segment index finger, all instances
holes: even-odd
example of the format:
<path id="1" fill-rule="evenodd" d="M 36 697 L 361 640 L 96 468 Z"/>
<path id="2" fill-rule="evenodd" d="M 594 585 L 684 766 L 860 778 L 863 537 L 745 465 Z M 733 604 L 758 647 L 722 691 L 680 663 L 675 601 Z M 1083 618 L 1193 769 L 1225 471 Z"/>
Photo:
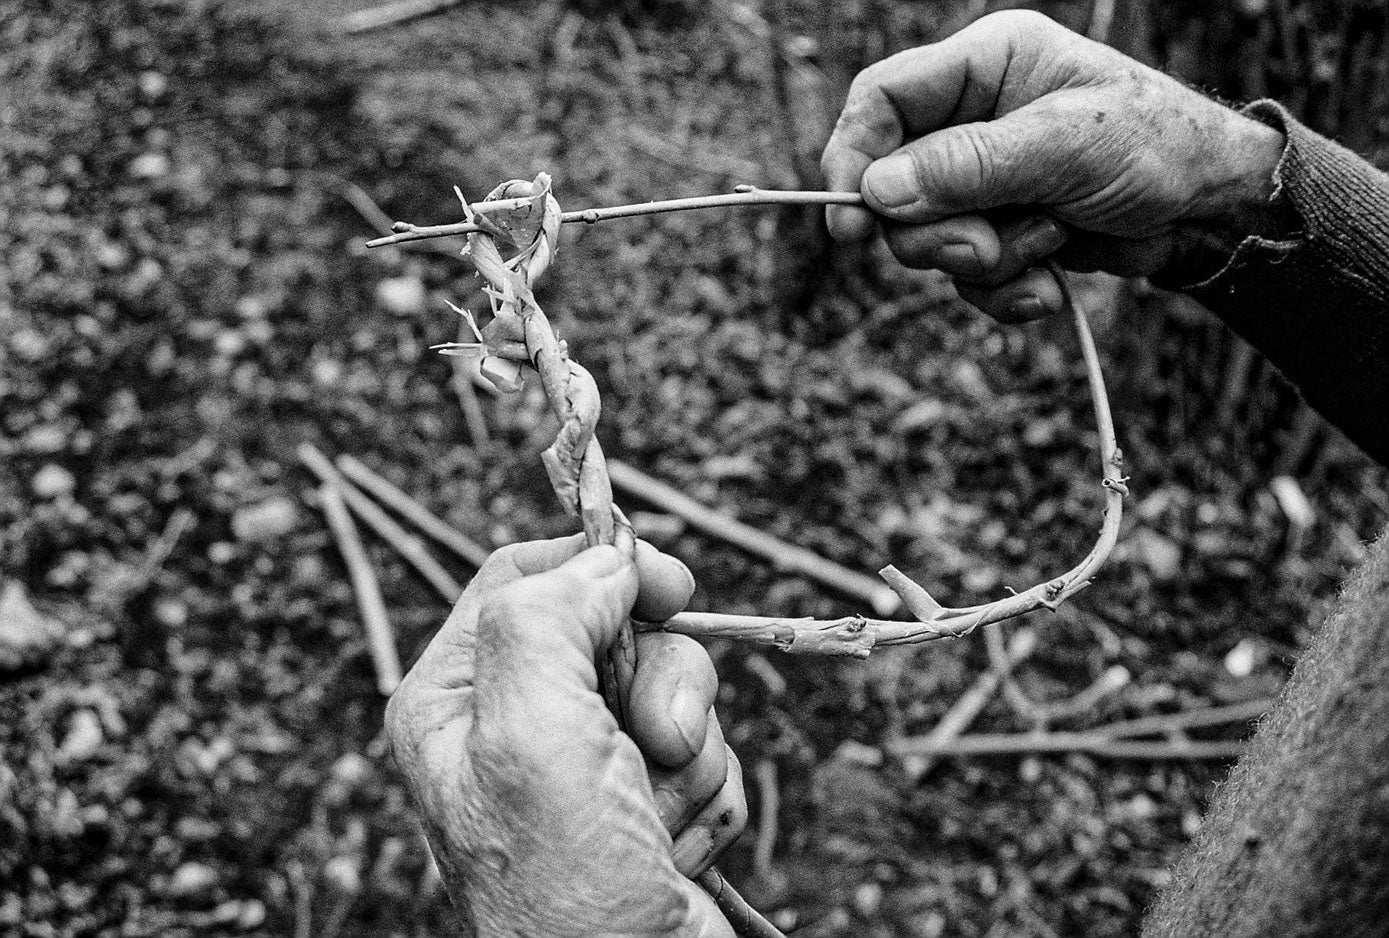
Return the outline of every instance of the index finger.
<path id="1" fill-rule="evenodd" d="M 1005 20 L 994 14 L 937 43 L 901 52 L 865 69 L 855 79 L 821 162 L 827 190 L 860 192 L 863 173 L 871 163 L 897 150 L 910 135 L 922 135 L 945 125 L 991 118 L 1013 54 Z M 873 230 L 873 214 L 866 209 L 828 205 L 826 218 L 831 234 L 840 243 L 865 239 Z"/>

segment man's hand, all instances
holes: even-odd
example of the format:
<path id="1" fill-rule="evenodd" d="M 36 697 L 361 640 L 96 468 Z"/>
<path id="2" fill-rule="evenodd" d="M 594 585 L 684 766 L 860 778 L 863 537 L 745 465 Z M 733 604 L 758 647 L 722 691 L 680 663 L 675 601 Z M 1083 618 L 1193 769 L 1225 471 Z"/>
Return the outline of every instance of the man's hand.
<path id="1" fill-rule="evenodd" d="M 1236 113 L 1114 50 L 1072 33 L 1038 13 L 1014 11 L 993 14 L 937 44 L 909 50 L 869 67 L 857 77 L 821 163 L 830 190 L 862 192 L 872 210 L 833 206 L 827 211 L 831 233 L 840 241 L 857 241 L 871 234 L 876 212 L 891 251 L 907 266 L 939 268 L 955 277 L 962 297 L 1005 322 L 1031 319 L 1060 310 L 1060 292 L 1048 274 L 1028 268 L 1051 254 L 1066 267 L 1131 275 L 1210 275 L 1244 238 L 1268 225 L 1275 167 L 1284 143 L 1281 132 Z"/>
<path id="2" fill-rule="evenodd" d="M 629 704 L 632 738 L 621 732 L 599 694 L 595 661 L 628 615 L 659 622 L 684 608 L 695 585 L 685 565 L 639 541 L 635 565 L 612 546 L 587 549 L 578 537 L 514 545 L 497 551 L 472 581 L 442 628 L 390 701 L 386 718 L 395 756 L 422 813 L 430 843 L 454 902 L 481 935 L 615 935 L 732 936 L 732 931 L 707 895 L 692 882 L 741 831 L 747 815 L 738 762 L 726 745 L 712 709 L 718 680 L 703 648 L 687 637 L 655 633 L 638 636 L 639 662 Z"/>

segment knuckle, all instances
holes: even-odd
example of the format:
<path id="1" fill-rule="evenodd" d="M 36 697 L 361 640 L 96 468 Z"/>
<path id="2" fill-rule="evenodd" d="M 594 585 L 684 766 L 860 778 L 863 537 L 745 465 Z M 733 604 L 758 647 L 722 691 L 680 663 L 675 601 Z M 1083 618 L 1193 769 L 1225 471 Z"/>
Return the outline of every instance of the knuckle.
<path id="1" fill-rule="evenodd" d="M 508 584 L 497 588 L 486 597 L 479 611 L 479 630 L 490 630 L 499 627 L 505 627 L 524 614 L 528 599 L 517 589 L 516 584 Z"/>
<path id="2" fill-rule="evenodd" d="M 961 155 L 972 174 L 969 181 L 978 191 L 986 191 L 995 173 L 1002 154 L 993 135 L 983 132 L 980 124 L 963 126 L 961 136 Z"/>
<path id="3" fill-rule="evenodd" d="M 489 554 L 479 571 L 479 575 L 486 573 L 491 573 L 501 568 L 514 568 L 518 557 L 524 548 L 519 542 L 498 547 Z M 489 323 L 489 327 L 493 324 Z"/>
<path id="4" fill-rule="evenodd" d="M 1057 22 L 1039 11 L 1018 9 L 998 11 L 980 18 L 975 24 L 981 32 L 987 31 L 993 34 L 1001 34 L 1013 37 L 1027 37 L 1042 32 L 1051 32 L 1061 28 Z"/>
<path id="5" fill-rule="evenodd" d="M 537 590 L 532 582 L 522 587 L 521 580 L 494 588 L 486 595 L 481 604 L 478 614 L 478 634 L 507 634 L 516 632 L 516 624 L 546 617 L 547 605 L 543 600 L 545 594 Z"/>

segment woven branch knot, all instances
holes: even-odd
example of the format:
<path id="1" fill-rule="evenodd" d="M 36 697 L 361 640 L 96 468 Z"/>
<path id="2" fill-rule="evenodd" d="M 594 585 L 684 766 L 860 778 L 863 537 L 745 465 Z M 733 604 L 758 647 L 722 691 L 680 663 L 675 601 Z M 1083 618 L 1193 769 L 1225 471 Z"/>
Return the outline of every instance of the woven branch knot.
<path id="1" fill-rule="evenodd" d="M 602 410 L 597 386 L 589 372 L 569 357 L 567 345 L 558 339 L 533 293 L 533 286 L 549 267 L 555 255 L 562 213 L 550 190 L 550 176 L 540 172 L 533 181 L 511 180 L 496 187 L 484 201 L 517 201 L 515 207 L 474 212 L 459 192 L 465 215 L 481 229 L 469 235 L 466 252 L 485 283 L 494 318 L 482 331 L 468 318 L 478 342 L 448 345 L 444 351 L 482 352 L 481 373 L 502 391 L 516 391 L 523 385 L 524 365 L 529 364 L 539 374 L 549 405 L 562 424 L 555 440 L 542 456 L 551 484 L 567 512 L 581 519 L 590 544 L 611 543 L 621 534 L 630 534 L 630 527 L 614 504 L 605 459 L 593 433 Z"/>

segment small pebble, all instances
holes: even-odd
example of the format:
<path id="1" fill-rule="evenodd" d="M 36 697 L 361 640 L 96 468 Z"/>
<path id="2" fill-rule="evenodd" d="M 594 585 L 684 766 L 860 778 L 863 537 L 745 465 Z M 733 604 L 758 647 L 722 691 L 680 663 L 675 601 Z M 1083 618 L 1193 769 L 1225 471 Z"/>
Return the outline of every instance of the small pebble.
<path id="1" fill-rule="evenodd" d="M 279 539 L 293 531 L 299 521 L 299 511 L 295 501 L 286 496 L 275 496 L 255 504 L 242 507 L 235 512 L 231 520 L 231 529 L 238 540 L 245 542 L 266 542 Z"/>
<path id="2" fill-rule="evenodd" d="M 57 761 L 61 764 L 70 764 L 88 761 L 98 752 L 104 740 L 104 732 L 99 717 L 94 711 L 87 709 L 80 709 L 73 714 L 68 730 L 57 752 Z"/>
<path id="3" fill-rule="evenodd" d="M 17 581 L 8 581 L 0 590 L 0 672 L 33 665 L 42 661 L 56 648 L 64 632 L 63 627 L 57 622 L 40 614 L 33 606 L 23 585 Z"/>
<path id="4" fill-rule="evenodd" d="M 216 870 L 206 864 L 191 861 L 183 864 L 172 875 L 166 888 L 166 894 L 173 898 L 188 899 L 204 898 L 216 885 L 219 878 Z"/>
<path id="5" fill-rule="evenodd" d="M 265 904 L 256 899 L 246 899 L 241 902 L 241 913 L 236 922 L 237 926 L 243 930 L 251 930 L 260 928 L 267 919 L 267 910 Z"/>
<path id="6" fill-rule="evenodd" d="M 75 478 L 72 473 L 59 465 L 50 463 L 45 465 L 36 473 L 31 482 L 31 489 L 36 496 L 42 499 L 52 499 L 71 494 L 75 487 Z"/>
<path id="7" fill-rule="evenodd" d="M 347 753 L 342 756 L 331 766 L 330 773 L 333 779 L 350 788 L 354 788 L 360 785 L 371 776 L 374 770 L 372 764 L 362 755 L 355 753 Z"/>
<path id="8" fill-rule="evenodd" d="M 168 157 L 161 153 L 155 152 L 143 153 L 131 161 L 129 168 L 130 174 L 137 179 L 155 179 L 167 175 L 170 169 L 170 163 Z"/>
<path id="9" fill-rule="evenodd" d="M 1182 569 L 1182 553 L 1181 546 L 1166 536 L 1147 528 L 1139 528 L 1132 536 L 1133 552 L 1141 564 L 1145 567 L 1157 582 L 1168 583 L 1175 581 L 1180 577 Z"/>
<path id="10" fill-rule="evenodd" d="M 45 424 L 31 430 L 24 435 L 22 445 L 27 452 L 48 454 L 61 452 L 67 444 L 69 433 L 62 427 L 55 424 Z"/>
<path id="11" fill-rule="evenodd" d="M 384 279 L 377 284 L 376 297 L 379 303 L 388 311 L 394 314 L 403 316 L 417 314 L 423 309 L 427 301 L 426 290 L 423 281 L 417 276 L 406 275 Z"/>
<path id="12" fill-rule="evenodd" d="M 323 879 L 330 885 L 348 895 L 354 895 L 361 891 L 362 886 L 359 862 L 354 858 L 345 854 L 332 858 L 326 862 L 323 868 Z"/>
<path id="13" fill-rule="evenodd" d="M 880 908 L 883 896 L 883 889 L 879 883 L 870 881 L 860 884 L 854 891 L 853 902 L 855 909 L 861 917 L 868 918 L 874 916 Z"/>
<path id="14" fill-rule="evenodd" d="M 1257 640 L 1246 638 L 1237 643 L 1225 656 L 1223 663 L 1226 670 L 1230 675 L 1236 678 L 1244 678 L 1252 674 L 1256 667 L 1266 656 L 1263 646 Z"/>
<path id="15" fill-rule="evenodd" d="M 138 78 L 138 83 L 141 94 L 148 98 L 153 99 L 161 97 L 167 88 L 168 81 L 165 75 L 157 71 L 149 70 L 141 73 Z"/>
<path id="16" fill-rule="evenodd" d="M 67 839 L 75 838 L 81 835 L 86 827 L 82 816 L 81 807 L 76 795 L 69 788 L 62 788 L 55 799 L 47 820 L 50 831 L 58 838 Z"/>

